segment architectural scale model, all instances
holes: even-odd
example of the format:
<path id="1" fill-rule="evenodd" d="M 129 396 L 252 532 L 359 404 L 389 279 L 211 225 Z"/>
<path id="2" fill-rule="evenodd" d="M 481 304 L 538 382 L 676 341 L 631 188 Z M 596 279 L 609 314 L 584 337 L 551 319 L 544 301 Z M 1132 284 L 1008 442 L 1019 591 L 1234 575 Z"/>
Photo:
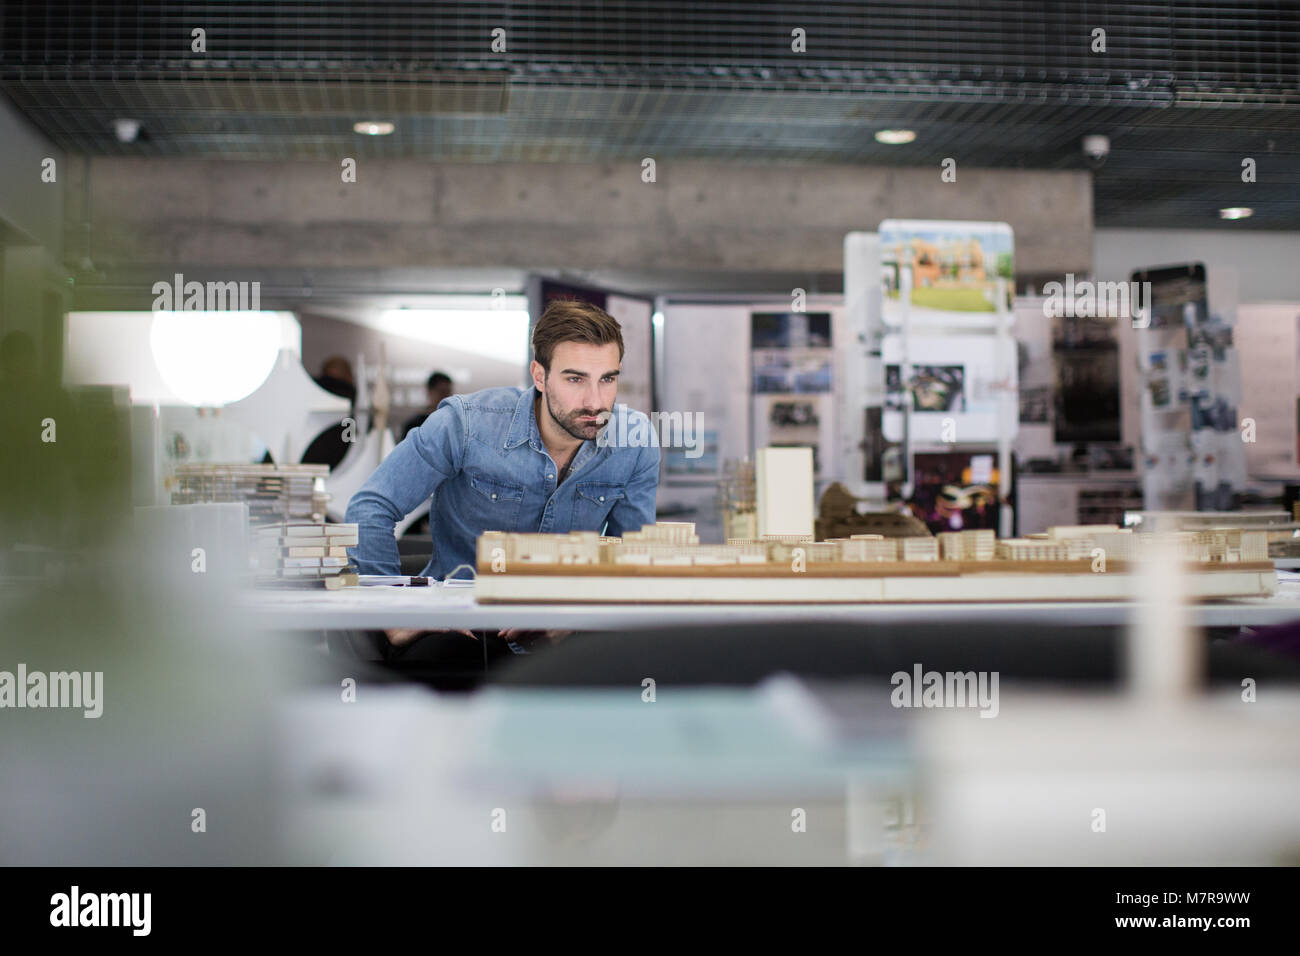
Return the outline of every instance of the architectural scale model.
<path id="1" fill-rule="evenodd" d="M 1293 505 L 1292 515 L 1285 512 L 1187 512 L 1133 511 L 1124 514 L 1125 526 L 1141 531 L 1173 530 L 1180 531 L 1196 531 L 1230 527 L 1267 533 L 1270 558 L 1300 558 L 1300 501 Z"/>
<path id="2" fill-rule="evenodd" d="M 358 525 L 326 523 L 326 509 L 329 499 L 323 482 L 330 472 L 327 465 L 229 464 L 182 464 L 168 481 L 173 505 L 207 502 L 242 502 L 248 505 L 250 540 L 249 566 L 255 584 L 322 583 L 328 590 L 357 585 L 360 580 L 347 555 L 347 548 L 358 544 Z"/>
<path id="3" fill-rule="evenodd" d="M 173 505 L 203 502 L 246 502 L 249 507 L 250 525 L 252 529 L 284 522 L 323 522 L 329 497 L 323 483 L 330 473 L 327 465 L 277 464 L 180 464 L 166 483 Z"/>
<path id="4" fill-rule="evenodd" d="M 816 542 L 811 535 L 772 535 L 756 539 L 730 539 L 722 545 L 700 543 L 693 523 L 661 522 L 617 538 L 584 531 L 560 535 L 487 532 L 478 538 L 476 596 L 482 602 L 730 602 L 763 603 L 1123 600 L 1135 597 L 1133 567 L 1156 536 L 1108 525 L 1060 527 L 1025 538 L 997 540 L 991 530 L 894 537 L 866 533 Z M 1276 573 L 1269 558 L 1267 533 L 1261 530 L 1218 528 L 1161 535 L 1174 541 L 1187 571 L 1188 594 L 1200 598 L 1272 595 L 1276 586 Z"/>

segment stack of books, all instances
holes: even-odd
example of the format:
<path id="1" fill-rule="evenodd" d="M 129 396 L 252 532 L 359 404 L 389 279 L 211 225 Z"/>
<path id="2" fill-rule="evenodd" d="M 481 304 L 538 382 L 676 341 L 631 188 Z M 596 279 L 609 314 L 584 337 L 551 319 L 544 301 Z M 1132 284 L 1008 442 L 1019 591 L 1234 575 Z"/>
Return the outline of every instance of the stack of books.
<path id="1" fill-rule="evenodd" d="M 257 579 L 264 582 L 296 581 L 300 582 L 323 581 L 326 588 L 334 589 L 360 584 L 356 568 L 349 563 L 347 548 L 358 544 L 358 526 L 354 524 L 326 524 L 322 522 L 293 523 L 285 522 L 274 525 L 264 525 L 255 531 L 254 568 Z"/>

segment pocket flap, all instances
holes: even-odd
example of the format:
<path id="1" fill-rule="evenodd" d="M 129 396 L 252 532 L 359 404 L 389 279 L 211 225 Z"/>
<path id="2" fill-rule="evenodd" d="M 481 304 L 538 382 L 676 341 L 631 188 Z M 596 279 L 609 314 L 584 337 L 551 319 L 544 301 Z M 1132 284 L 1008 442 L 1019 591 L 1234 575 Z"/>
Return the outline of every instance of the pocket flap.
<path id="1" fill-rule="evenodd" d="M 523 496 L 523 487 L 514 485 L 481 476 L 470 475 L 469 480 L 470 486 L 485 497 L 491 500 L 500 500 L 504 501 L 521 500 Z"/>
<path id="2" fill-rule="evenodd" d="M 625 497 L 625 488 L 622 484 L 612 483 L 587 482 L 577 486 L 576 491 L 578 496 L 596 503 L 609 504 Z"/>

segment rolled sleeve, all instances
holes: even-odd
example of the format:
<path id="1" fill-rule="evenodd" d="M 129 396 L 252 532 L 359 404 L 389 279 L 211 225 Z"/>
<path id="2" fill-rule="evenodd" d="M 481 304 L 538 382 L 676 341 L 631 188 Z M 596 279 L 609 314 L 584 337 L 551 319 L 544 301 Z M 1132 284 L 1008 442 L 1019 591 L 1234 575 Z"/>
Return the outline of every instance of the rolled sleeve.
<path id="1" fill-rule="evenodd" d="M 464 446 L 464 414 L 462 405 L 454 397 L 445 401 L 420 426 L 409 433 L 349 501 L 345 521 L 358 524 L 358 545 L 348 551 L 361 574 L 400 575 L 400 558 L 394 532 L 396 523 L 433 495 L 441 483 L 459 471 L 462 465 Z"/>

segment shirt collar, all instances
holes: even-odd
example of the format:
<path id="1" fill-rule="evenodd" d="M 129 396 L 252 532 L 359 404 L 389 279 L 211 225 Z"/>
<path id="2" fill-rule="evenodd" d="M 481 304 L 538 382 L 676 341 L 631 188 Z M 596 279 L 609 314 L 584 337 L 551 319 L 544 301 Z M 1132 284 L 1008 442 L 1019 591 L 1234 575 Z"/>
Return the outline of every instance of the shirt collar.
<path id="1" fill-rule="evenodd" d="M 523 391 L 517 402 L 514 414 L 505 444 L 507 449 L 529 442 L 533 448 L 540 448 L 540 435 L 533 410 L 535 400 L 540 396 L 535 386 L 531 386 Z"/>
<path id="2" fill-rule="evenodd" d="M 543 447 L 534 410 L 540 393 L 535 386 L 529 386 L 521 395 L 517 403 L 505 444 L 507 449 L 516 447 L 526 442 L 535 450 L 542 451 Z M 599 446 L 595 441 L 586 441 L 579 449 L 571 463 L 569 471 L 570 475 L 595 454 L 608 454 L 607 448 Z"/>

